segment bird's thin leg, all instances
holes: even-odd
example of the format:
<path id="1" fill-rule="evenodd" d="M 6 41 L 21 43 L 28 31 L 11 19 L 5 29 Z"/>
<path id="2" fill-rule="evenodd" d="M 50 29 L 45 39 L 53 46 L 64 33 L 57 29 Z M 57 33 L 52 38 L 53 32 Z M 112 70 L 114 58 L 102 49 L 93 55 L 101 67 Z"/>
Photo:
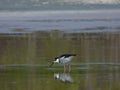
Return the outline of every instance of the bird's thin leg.
<path id="1" fill-rule="evenodd" d="M 64 65 L 64 74 L 66 71 L 66 65 Z"/>
<path id="2" fill-rule="evenodd" d="M 69 72 L 71 72 L 71 65 L 69 65 Z"/>

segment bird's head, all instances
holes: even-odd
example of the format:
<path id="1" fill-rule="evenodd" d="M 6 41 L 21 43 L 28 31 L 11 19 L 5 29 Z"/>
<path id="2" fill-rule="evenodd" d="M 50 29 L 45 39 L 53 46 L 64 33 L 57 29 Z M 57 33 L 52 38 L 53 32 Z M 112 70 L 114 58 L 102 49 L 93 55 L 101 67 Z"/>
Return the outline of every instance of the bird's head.
<path id="1" fill-rule="evenodd" d="M 50 67 L 55 63 L 59 63 L 59 58 L 57 56 L 55 59 L 49 66 Z"/>
<path id="2" fill-rule="evenodd" d="M 57 56 L 53 62 L 55 63 L 59 63 L 59 58 Z"/>

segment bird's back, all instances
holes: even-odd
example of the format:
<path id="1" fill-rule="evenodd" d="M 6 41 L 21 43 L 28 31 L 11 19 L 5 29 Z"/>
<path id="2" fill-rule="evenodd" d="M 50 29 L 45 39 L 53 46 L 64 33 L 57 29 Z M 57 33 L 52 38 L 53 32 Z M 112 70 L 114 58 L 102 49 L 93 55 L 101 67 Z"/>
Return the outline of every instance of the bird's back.
<path id="1" fill-rule="evenodd" d="M 63 57 L 66 58 L 72 56 L 76 56 L 76 54 L 64 54 L 60 56 L 59 57 L 59 58 Z"/>
<path id="2" fill-rule="evenodd" d="M 59 55 L 60 63 L 63 64 L 70 64 L 68 63 L 72 60 L 73 56 L 76 56 L 76 54 L 64 54 L 60 56 Z"/>

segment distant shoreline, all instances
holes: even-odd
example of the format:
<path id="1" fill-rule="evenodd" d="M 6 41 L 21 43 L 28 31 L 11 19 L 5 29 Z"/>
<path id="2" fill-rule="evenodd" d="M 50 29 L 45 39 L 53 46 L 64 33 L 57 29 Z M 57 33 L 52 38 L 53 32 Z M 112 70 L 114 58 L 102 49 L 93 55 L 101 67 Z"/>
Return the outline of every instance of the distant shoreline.
<path id="1" fill-rule="evenodd" d="M 120 9 L 106 9 L 102 10 L 52 10 L 38 11 L 40 10 L 36 11 L 32 10 L 30 11 L 6 11 L 8 10 L 4 11 L 1 11 L 0 13 L 0 17 L 17 16 L 15 17 L 19 16 L 18 17 L 26 16 L 30 15 L 28 16 L 39 16 L 40 14 L 40 16 L 44 15 L 47 16 L 52 15 L 67 14 L 67 15 L 70 14 L 88 14 L 95 13 L 93 14 L 97 13 L 112 14 L 120 14 Z"/>

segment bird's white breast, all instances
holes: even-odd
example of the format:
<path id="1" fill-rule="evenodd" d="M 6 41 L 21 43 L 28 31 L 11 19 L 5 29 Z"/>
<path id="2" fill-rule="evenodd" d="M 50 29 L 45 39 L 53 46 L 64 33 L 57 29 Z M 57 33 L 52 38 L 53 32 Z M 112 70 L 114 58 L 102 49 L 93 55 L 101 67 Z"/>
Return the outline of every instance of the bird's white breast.
<path id="1" fill-rule="evenodd" d="M 73 57 L 74 56 L 69 56 L 71 57 L 61 57 L 60 60 L 61 64 L 68 63 L 70 62 Z"/>

